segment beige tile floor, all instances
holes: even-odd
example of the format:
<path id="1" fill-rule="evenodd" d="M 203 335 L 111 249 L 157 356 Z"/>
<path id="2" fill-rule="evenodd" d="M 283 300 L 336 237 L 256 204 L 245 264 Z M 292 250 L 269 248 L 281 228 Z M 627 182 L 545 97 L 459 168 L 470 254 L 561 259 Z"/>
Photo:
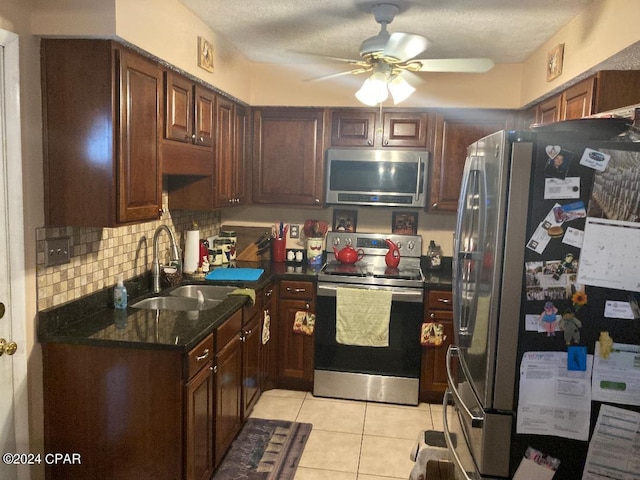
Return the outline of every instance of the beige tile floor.
<path id="1" fill-rule="evenodd" d="M 263 393 L 252 413 L 251 417 L 294 421 L 313 424 L 313 428 L 300 461 L 294 480 L 380 480 L 407 479 L 413 466 L 409 456 L 420 432 L 427 429 L 442 430 L 441 405 L 421 404 L 415 407 L 314 397 L 311 393 L 285 390 L 271 390 Z"/>

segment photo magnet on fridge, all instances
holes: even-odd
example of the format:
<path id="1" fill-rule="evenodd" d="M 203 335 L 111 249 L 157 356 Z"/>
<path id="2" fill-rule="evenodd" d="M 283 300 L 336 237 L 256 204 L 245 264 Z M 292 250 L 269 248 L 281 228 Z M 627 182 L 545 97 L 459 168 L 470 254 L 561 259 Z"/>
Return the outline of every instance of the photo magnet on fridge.
<path id="1" fill-rule="evenodd" d="M 546 177 L 549 177 L 565 179 L 570 165 L 574 155 L 573 153 L 562 149 L 559 145 L 548 145 L 544 148 L 548 158 L 546 164 L 544 172 Z"/>

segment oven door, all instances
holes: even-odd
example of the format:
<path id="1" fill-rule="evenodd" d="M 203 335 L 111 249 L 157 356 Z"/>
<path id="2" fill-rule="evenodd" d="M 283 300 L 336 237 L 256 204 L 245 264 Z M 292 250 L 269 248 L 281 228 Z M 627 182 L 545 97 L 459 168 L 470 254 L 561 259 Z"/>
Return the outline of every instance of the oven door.
<path id="1" fill-rule="evenodd" d="M 392 300 L 389 327 L 389 347 L 371 347 L 339 344 L 336 340 L 336 289 L 340 286 L 348 286 L 352 288 L 385 288 L 372 286 L 360 287 L 352 285 L 318 282 L 315 330 L 314 329 L 315 350 L 314 395 L 414 405 L 418 403 L 420 369 L 421 363 L 420 331 L 423 315 L 423 290 L 419 288 L 392 288 Z"/>

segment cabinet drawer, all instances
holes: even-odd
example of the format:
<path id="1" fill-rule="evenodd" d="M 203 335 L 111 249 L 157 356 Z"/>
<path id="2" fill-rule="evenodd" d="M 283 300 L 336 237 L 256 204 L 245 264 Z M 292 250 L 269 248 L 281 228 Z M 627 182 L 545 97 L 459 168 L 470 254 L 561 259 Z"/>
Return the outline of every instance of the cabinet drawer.
<path id="1" fill-rule="evenodd" d="M 238 310 L 233 314 L 221 325 L 216 329 L 216 350 L 218 351 L 224 347 L 234 336 L 238 335 L 242 327 L 242 319 L 243 317 L 242 310 Z"/>
<path id="2" fill-rule="evenodd" d="M 213 359 L 214 353 L 213 335 L 209 335 L 187 354 L 187 378 L 191 378 L 195 374 L 204 366 L 208 364 Z"/>
<path id="3" fill-rule="evenodd" d="M 445 291 L 436 290 L 428 292 L 428 309 L 451 310 L 452 308 L 452 291 Z"/>
<path id="4" fill-rule="evenodd" d="M 314 285 L 312 282 L 292 281 L 284 280 L 280 282 L 280 298 L 293 299 L 312 299 L 314 295 Z"/>

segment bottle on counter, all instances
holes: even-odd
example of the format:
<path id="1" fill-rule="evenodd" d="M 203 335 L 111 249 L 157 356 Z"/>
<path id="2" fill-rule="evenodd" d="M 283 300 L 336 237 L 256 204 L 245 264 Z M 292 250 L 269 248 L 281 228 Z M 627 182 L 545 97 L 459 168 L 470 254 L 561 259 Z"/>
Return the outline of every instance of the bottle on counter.
<path id="1" fill-rule="evenodd" d="M 442 251 L 440 246 L 436 244 L 434 240 L 431 240 L 428 247 L 427 256 L 427 268 L 430 270 L 439 270 L 442 266 Z"/>
<path id="2" fill-rule="evenodd" d="M 114 307 L 117 309 L 127 309 L 127 290 L 123 283 L 122 277 L 119 275 L 116 285 L 114 289 Z"/>

